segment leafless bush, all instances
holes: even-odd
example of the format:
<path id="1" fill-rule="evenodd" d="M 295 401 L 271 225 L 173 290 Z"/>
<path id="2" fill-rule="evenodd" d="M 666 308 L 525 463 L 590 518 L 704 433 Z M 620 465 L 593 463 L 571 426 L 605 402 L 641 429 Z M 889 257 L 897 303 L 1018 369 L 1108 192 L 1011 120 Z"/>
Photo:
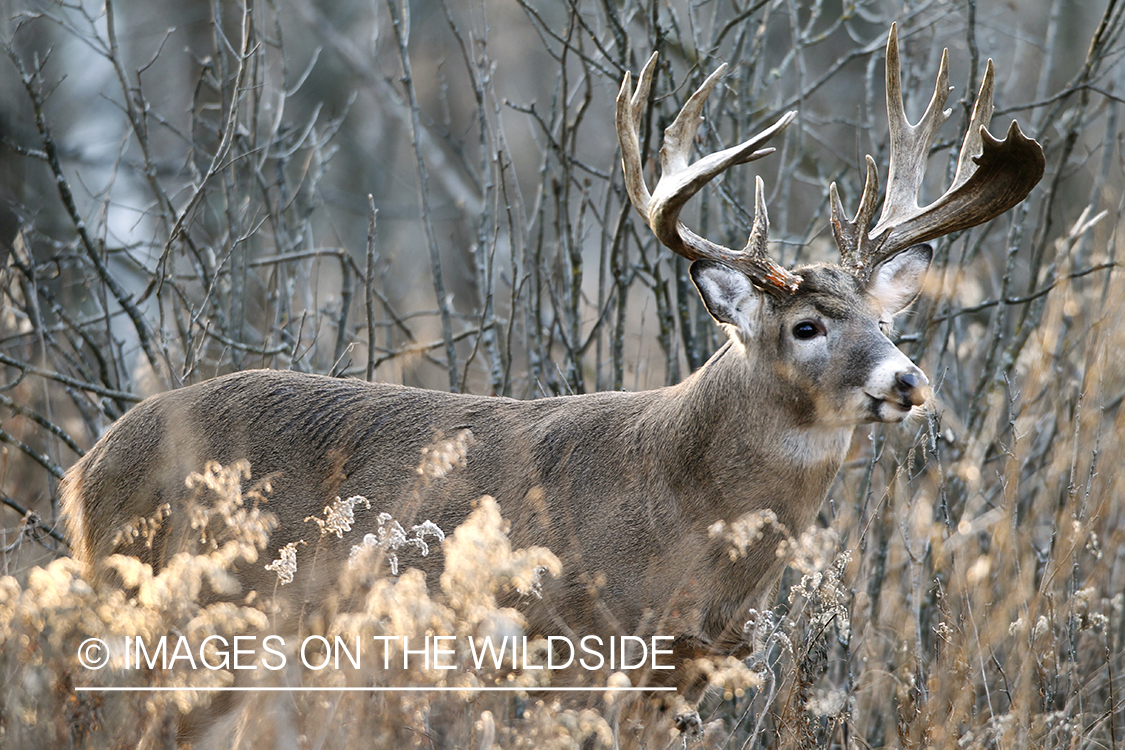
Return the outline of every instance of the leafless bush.
<path id="1" fill-rule="evenodd" d="M 1071 4 L 823 3 L 403 3 L 24 2 L 5 16 L 0 123 L 0 494 L 5 516 L 6 605 L 25 616 L 29 592 L 47 576 L 81 599 L 81 581 L 59 556 L 54 501 L 57 478 L 108 425 L 144 395 L 249 366 L 289 368 L 520 397 L 675 383 L 710 356 L 720 335 L 693 293 L 685 265 L 648 238 L 624 195 L 612 127 L 612 101 L 624 73 L 662 51 L 641 151 L 648 155 L 686 95 L 722 60 L 732 68 L 709 104 L 701 153 L 729 145 L 794 107 L 800 114 L 772 157 L 725 175 L 717 196 L 699 198 L 694 224 L 736 248 L 748 234 L 754 174 L 766 179 L 772 231 L 785 263 L 829 257 L 828 184 L 855 200 L 865 152 L 886 168 L 881 52 L 890 21 L 899 21 L 910 116 L 928 99 L 941 49 L 949 46 L 955 110 L 935 147 L 931 197 L 946 185 L 987 55 L 998 62 L 996 130 L 1013 117 L 1046 148 L 1047 177 L 1023 204 L 991 224 L 938 241 L 931 279 L 897 343 L 936 380 L 937 406 L 923 425 L 861 430 L 821 519 L 836 535 L 815 583 L 791 571 L 776 612 L 753 614 L 755 658 L 702 709 L 708 745 L 1025 747 L 1117 744 L 1123 732 L 1120 675 L 1125 665 L 1125 572 L 1118 498 L 1122 496 L 1123 284 L 1116 262 L 1124 186 L 1120 114 L 1123 6 L 1076 9 Z M 464 736 L 516 746 L 521 726 L 547 726 L 550 706 L 520 717 L 503 704 L 357 702 L 359 712 L 462 712 Z M 57 702 L 49 720 L 89 729 L 112 698 L 98 704 Z M 21 687 L 9 680 L 0 695 L 0 728 L 29 719 Z M 572 736 L 597 737 L 602 717 L 572 715 Z M 4 665 L 7 670 L 37 648 L 27 629 Z M 60 665 L 53 691 L 71 690 Z"/>

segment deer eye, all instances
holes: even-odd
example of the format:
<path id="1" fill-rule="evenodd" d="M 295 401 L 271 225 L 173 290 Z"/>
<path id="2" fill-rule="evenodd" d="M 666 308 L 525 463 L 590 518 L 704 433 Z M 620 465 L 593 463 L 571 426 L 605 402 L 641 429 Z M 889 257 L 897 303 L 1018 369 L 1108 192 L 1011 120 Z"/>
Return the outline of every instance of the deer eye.
<path id="1" fill-rule="evenodd" d="M 794 337 L 799 340 L 808 340 L 824 333 L 823 327 L 816 322 L 807 320 L 798 323 L 794 326 L 792 332 Z"/>

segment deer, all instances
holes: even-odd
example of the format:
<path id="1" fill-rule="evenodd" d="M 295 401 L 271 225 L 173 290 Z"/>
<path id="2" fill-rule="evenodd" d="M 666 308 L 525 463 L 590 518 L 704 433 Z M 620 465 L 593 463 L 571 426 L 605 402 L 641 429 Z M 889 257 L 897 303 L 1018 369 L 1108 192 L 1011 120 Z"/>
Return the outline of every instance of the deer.
<path id="1" fill-rule="evenodd" d="M 648 190 L 640 150 L 640 125 L 658 61 L 655 52 L 640 72 L 635 90 L 626 71 L 616 102 L 616 126 L 627 193 L 635 209 L 663 245 L 690 261 L 690 276 L 706 309 L 728 338 L 705 364 L 676 385 L 638 392 L 603 392 L 526 400 L 452 393 L 285 371 L 240 371 L 150 397 L 128 411 L 66 475 L 60 496 L 71 548 L 97 582 L 113 578 L 107 557 L 124 550 L 158 569 L 195 534 L 183 510 L 189 494 L 184 477 L 214 462 L 248 461 L 255 477 L 269 477 L 277 528 L 268 544 L 278 549 L 309 534 L 305 518 L 318 515 L 333 498 L 358 495 L 384 502 L 411 494 L 420 452 L 437 436 L 467 435 L 463 464 L 408 501 L 386 508 L 404 525 L 425 519 L 448 531 L 466 518 L 476 497 L 493 496 L 503 514 L 513 546 L 547 548 L 558 556 L 563 571 L 544 580 L 540 600 L 523 604 L 529 633 L 671 635 L 672 665 L 707 655 L 744 654 L 746 613 L 779 580 L 785 563 L 776 554 L 781 528 L 800 531 L 813 523 L 861 425 L 901 423 L 925 409 L 933 396 L 927 376 L 891 340 L 893 320 L 919 296 L 932 259 L 931 240 L 991 221 L 1024 200 L 1045 172 L 1043 149 L 1013 122 L 1002 141 L 987 130 L 993 111 L 993 64 L 987 64 L 950 188 L 933 203 L 918 206 L 930 146 L 948 116 L 948 51 L 942 56 L 934 92 L 919 123 L 911 125 L 903 107 L 896 26 L 891 27 L 885 53 L 890 172 L 881 202 L 876 161 L 867 155 L 865 183 L 855 212 L 849 219 L 834 182 L 830 187 L 830 226 L 841 260 L 784 267 L 770 257 L 763 179 L 756 176 L 752 227 L 744 249 L 730 249 L 698 235 L 680 221 L 681 209 L 700 189 L 726 170 L 773 153 L 767 144 L 796 119 L 792 111 L 743 143 L 691 161 L 705 101 L 726 70 L 723 64 L 693 93 L 664 134 L 658 182 Z M 328 536 L 315 565 L 298 566 L 291 597 L 315 605 L 345 563 L 351 542 Z M 715 528 L 766 511 L 777 521 L 737 556 Z M 131 546 L 114 534 L 128 519 L 150 517 L 166 506 L 170 510 L 150 547 Z M 239 567 L 241 590 L 276 590 L 276 575 L 257 564 Z M 357 531 L 372 530 L 374 512 L 356 514 Z M 439 565 L 435 558 L 417 561 L 427 572 Z"/>

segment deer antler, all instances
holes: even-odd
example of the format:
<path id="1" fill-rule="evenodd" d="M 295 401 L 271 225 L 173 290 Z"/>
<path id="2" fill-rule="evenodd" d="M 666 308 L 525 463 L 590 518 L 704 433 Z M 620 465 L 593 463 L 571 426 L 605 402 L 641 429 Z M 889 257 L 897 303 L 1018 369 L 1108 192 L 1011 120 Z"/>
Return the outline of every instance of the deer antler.
<path id="1" fill-rule="evenodd" d="M 708 96 L 725 71 L 726 65 L 721 65 L 688 100 L 672 124 L 666 130 L 660 154 L 661 176 L 651 195 L 642 174 L 639 140 L 639 124 L 649 92 L 657 57 L 654 52 L 642 70 L 636 92 L 632 91 L 630 74 L 626 72 L 616 104 L 616 124 L 627 188 L 632 202 L 659 240 L 673 251 L 690 260 L 705 259 L 717 260 L 743 272 L 762 288 L 778 295 L 790 294 L 798 288 L 801 278 L 780 266 L 766 254 L 768 223 L 761 177 L 755 179 L 755 217 L 745 250 L 737 252 L 700 237 L 679 222 L 679 214 L 684 204 L 706 183 L 733 165 L 747 163 L 772 153 L 775 148 L 761 148 L 772 137 L 786 128 L 797 114 L 790 111 L 769 128 L 737 146 L 707 156 L 692 164 L 688 164 L 692 142 L 703 119 L 700 113 Z"/>
<path id="2" fill-rule="evenodd" d="M 989 58 L 951 186 L 941 197 L 926 207 L 919 207 L 917 202 L 929 149 L 940 127 L 951 113 L 943 109 L 949 93 L 947 64 L 948 50 L 943 52 L 934 93 L 920 122 L 912 126 L 906 118 L 902 99 L 896 25 L 892 23 L 886 51 L 886 82 L 890 145 L 890 162 L 886 197 L 878 224 L 868 231 L 876 206 L 879 181 L 873 159 L 868 155 L 866 181 L 855 218 L 847 220 L 834 183 L 830 186 L 831 216 L 834 237 L 843 259 L 842 264 L 865 282 L 875 267 L 904 248 L 987 222 L 1021 202 L 1042 177 L 1046 164 L 1040 144 L 1024 135 L 1013 121 L 1003 142 L 996 139 L 986 130 L 993 111 L 993 64 Z"/>

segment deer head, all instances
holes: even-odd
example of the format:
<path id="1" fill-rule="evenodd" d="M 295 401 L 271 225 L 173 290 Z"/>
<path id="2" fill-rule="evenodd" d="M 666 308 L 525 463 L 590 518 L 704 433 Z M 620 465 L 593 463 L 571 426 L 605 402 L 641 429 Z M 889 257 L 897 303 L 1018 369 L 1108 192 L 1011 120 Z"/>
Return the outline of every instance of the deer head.
<path id="1" fill-rule="evenodd" d="M 920 208 L 918 197 L 931 144 L 951 111 L 943 109 L 948 95 L 947 50 L 943 53 L 935 90 L 921 121 L 910 125 L 903 109 L 896 26 L 892 25 L 886 50 L 886 81 L 890 142 L 889 178 L 880 219 L 871 225 L 880 198 L 876 162 L 868 155 L 866 181 L 856 214 L 848 220 L 834 182 L 830 187 L 832 232 L 841 256 L 840 264 L 813 264 L 789 270 L 768 256 L 768 220 L 761 177 L 756 178 L 754 220 L 745 248 L 736 252 L 697 235 L 678 221 L 681 208 L 703 185 L 733 165 L 755 160 L 775 151 L 764 145 L 793 121 L 797 112 L 788 112 L 773 125 L 743 143 L 690 163 L 689 157 L 706 99 L 725 71 L 721 65 L 689 99 L 665 134 L 660 154 L 661 177 L 650 194 L 642 174 L 638 129 L 656 65 L 655 53 L 643 67 L 635 92 L 627 72 L 617 99 L 616 119 L 626 185 L 632 202 L 660 242 L 692 262 L 691 276 L 708 310 L 748 357 L 767 362 L 786 387 L 780 390 L 804 403 L 812 421 L 840 426 L 868 421 L 899 422 L 929 398 L 927 377 L 887 337 L 893 318 L 917 297 L 933 254 L 926 241 L 989 221 L 1022 201 L 1042 176 L 1045 164 L 1041 147 L 1012 123 L 1003 142 L 986 130 L 992 113 L 993 67 L 989 59 L 960 154 L 956 174 L 949 189 L 933 203 Z"/>

